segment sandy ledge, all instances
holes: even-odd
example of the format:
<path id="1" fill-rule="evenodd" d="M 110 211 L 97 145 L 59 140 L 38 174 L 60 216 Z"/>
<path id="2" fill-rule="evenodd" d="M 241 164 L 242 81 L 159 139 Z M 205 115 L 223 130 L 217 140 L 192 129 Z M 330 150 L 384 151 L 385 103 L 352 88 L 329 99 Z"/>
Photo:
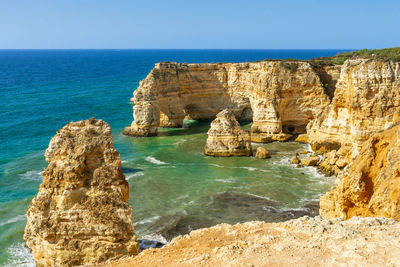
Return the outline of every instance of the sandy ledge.
<path id="1" fill-rule="evenodd" d="M 222 224 L 207 228 L 194 231 L 187 235 L 178 237 L 161 249 L 148 249 L 133 258 L 126 258 L 119 261 L 102 265 L 109 267 L 138 266 L 399 266 L 400 260 L 400 223 L 392 219 L 382 218 L 368 218 L 354 217 L 346 221 L 340 219 L 326 220 L 319 216 L 313 218 L 306 216 L 301 218 L 279 223 L 251 222 L 233 225 Z"/>

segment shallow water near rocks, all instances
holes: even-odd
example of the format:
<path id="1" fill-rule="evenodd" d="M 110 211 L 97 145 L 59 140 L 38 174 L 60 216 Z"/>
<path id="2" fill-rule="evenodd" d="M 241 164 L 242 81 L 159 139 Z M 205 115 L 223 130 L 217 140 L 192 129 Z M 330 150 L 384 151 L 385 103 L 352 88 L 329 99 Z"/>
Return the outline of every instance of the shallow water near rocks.
<path id="1" fill-rule="evenodd" d="M 136 152 L 124 158 L 123 169 L 128 180 L 133 197 L 130 201 L 134 209 L 134 217 L 136 232 L 141 237 L 163 241 L 168 241 L 176 235 L 185 234 L 195 229 L 211 226 L 222 222 L 234 224 L 234 223 L 255 220 L 274 222 L 286 220 L 306 215 L 317 215 L 319 196 L 331 188 L 332 180 L 318 173 L 316 169 L 310 167 L 298 168 L 288 162 L 294 152 L 308 149 L 306 145 L 293 142 L 262 144 L 253 144 L 254 149 L 260 145 L 271 151 L 272 159 L 257 159 L 253 157 L 240 157 L 218 158 L 203 155 L 203 150 L 207 136 L 208 123 L 192 123 L 189 128 L 161 130 L 160 136 L 148 138 L 132 138 L 120 136 L 119 142 L 126 148 Z"/>
<path id="2" fill-rule="evenodd" d="M 307 59 L 320 56 L 331 56 L 343 51 L 337 50 L 120 50 L 0 50 L 0 91 L 2 103 L 0 107 L 0 207 L 0 266 L 35 266 L 32 257 L 23 244 L 23 233 L 26 221 L 25 212 L 29 203 L 38 190 L 42 178 L 41 173 L 47 165 L 44 159 L 44 152 L 56 131 L 69 122 L 93 117 L 104 120 L 111 125 L 115 146 L 121 154 L 123 171 L 130 185 L 130 202 L 133 208 L 136 232 L 141 239 L 169 240 L 175 235 L 185 233 L 193 229 L 224 222 L 234 223 L 252 220 L 278 221 L 316 212 L 318 197 L 331 187 L 332 179 L 327 179 L 311 168 L 298 169 L 287 163 L 293 152 L 307 147 L 296 143 L 273 143 L 264 146 L 272 152 L 272 159 L 263 160 L 252 158 L 216 158 L 204 156 L 203 151 L 208 124 L 191 122 L 188 129 L 162 129 L 159 137 L 145 138 L 129 138 L 121 134 L 123 128 L 132 122 L 132 107 L 129 101 L 140 80 L 144 79 L 156 62 L 165 61 L 190 62 L 240 62 L 260 60 L 267 58 L 292 58 Z"/>

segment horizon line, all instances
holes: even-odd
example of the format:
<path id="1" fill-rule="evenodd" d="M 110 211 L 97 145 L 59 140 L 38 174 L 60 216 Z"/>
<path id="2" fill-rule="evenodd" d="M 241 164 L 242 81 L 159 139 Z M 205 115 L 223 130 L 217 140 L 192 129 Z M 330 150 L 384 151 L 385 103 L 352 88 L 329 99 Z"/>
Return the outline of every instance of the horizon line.
<path id="1" fill-rule="evenodd" d="M 2 50 L 351 50 L 372 49 L 381 49 L 379 48 L 0 48 L 0 52 Z"/>

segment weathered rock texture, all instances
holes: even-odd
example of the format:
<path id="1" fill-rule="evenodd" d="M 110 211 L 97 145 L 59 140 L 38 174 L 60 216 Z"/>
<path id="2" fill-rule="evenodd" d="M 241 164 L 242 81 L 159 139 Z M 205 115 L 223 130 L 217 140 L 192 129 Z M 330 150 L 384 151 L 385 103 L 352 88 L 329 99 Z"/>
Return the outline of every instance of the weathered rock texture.
<path id="1" fill-rule="evenodd" d="M 119 153 L 113 146 L 110 126 L 102 120 L 91 119 L 86 121 L 72 122 L 61 128 L 51 140 L 48 148 L 45 153 L 46 160 L 49 164 L 43 173 L 43 180 L 40 186 L 38 194 L 34 197 L 27 210 L 27 222 L 24 236 L 27 246 L 31 249 L 38 266 L 71 266 L 98 263 L 111 259 L 116 259 L 123 256 L 138 254 L 139 248 L 134 231 L 132 219 L 132 210 L 128 203 L 129 189 L 127 181 L 121 171 L 121 162 Z"/>
<path id="2" fill-rule="evenodd" d="M 234 113 L 226 109 L 217 114 L 216 118 L 211 124 L 211 126 L 208 132 L 208 136 L 204 150 L 206 155 L 215 156 L 248 156 L 252 155 L 252 150 L 251 145 L 250 134 L 246 130 L 242 129 L 236 119 Z"/>
<path id="3" fill-rule="evenodd" d="M 336 183 L 336 188 L 321 197 L 320 206 L 320 213 L 326 217 L 342 217 L 346 219 L 356 216 L 383 216 L 400 220 L 400 125 L 393 128 L 377 134 L 364 143 L 360 152 L 353 162 L 342 172 L 338 176 Z"/>
<path id="4" fill-rule="evenodd" d="M 334 151 L 327 160 L 331 163 L 333 172 L 336 168 L 341 169 L 349 163 L 359 152 L 364 141 L 380 130 L 386 129 L 399 122 L 400 98 L 400 62 L 386 62 L 374 60 L 358 59 L 346 60 L 341 70 L 332 102 L 324 112 L 308 125 L 308 141 L 315 150 L 328 151 Z"/>
<path id="5" fill-rule="evenodd" d="M 316 69 L 306 62 L 294 61 L 264 61 L 255 63 L 182 64 L 174 63 L 158 63 L 134 92 L 134 120 L 131 126 L 124 130 L 124 134 L 138 136 L 149 136 L 157 134 L 157 127 L 181 127 L 184 117 L 201 120 L 212 120 L 222 110 L 228 108 L 232 110 L 238 120 L 252 120 L 252 140 L 256 142 L 266 142 L 276 140 L 283 141 L 289 138 L 291 134 L 304 133 L 308 122 L 317 117 L 330 102 L 329 96 L 334 89 L 335 78 L 334 73 L 335 67 Z"/>
<path id="6" fill-rule="evenodd" d="M 258 147 L 256 151 L 255 157 L 261 159 L 266 159 L 271 157 L 271 156 L 268 150 L 262 147 Z"/>
<path id="7" fill-rule="evenodd" d="M 314 218 L 305 217 L 281 223 L 250 222 L 233 225 L 222 224 L 210 228 L 193 231 L 188 235 L 178 237 L 161 249 L 152 249 L 146 250 L 134 258 L 130 258 L 108 265 L 114 267 L 133 266 L 137 267 L 146 266 L 249 266 L 396 266 L 400 261 L 400 223 L 393 220 L 382 218 L 364 218 L 356 217 L 347 221 L 335 220 L 324 220 L 319 216 Z"/>
<path id="8" fill-rule="evenodd" d="M 124 133 L 129 135 L 144 136 L 157 135 L 157 126 L 168 127 L 181 127 L 184 118 L 212 120 L 218 112 L 229 107 L 239 120 L 252 120 L 252 141 L 257 142 L 283 141 L 298 133 L 305 133 L 307 128 L 307 134 L 297 140 L 312 144 L 313 149 L 323 151 L 335 151 L 335 155 L 331 155 L 323 162 L 327 172 L 333 173 L 339 171 L 357 155 L 363 142 L 379 130 L 385 129 L 400 121 L 400 62 L 359 59 L 349 59 L 343 66 L 316 64 L 298 61 L 266 61 L 251 63 L 187 64 L 169 63 L 158 63 L 134 93 L 134 121 L 131 126 L 126 128 Z"/>

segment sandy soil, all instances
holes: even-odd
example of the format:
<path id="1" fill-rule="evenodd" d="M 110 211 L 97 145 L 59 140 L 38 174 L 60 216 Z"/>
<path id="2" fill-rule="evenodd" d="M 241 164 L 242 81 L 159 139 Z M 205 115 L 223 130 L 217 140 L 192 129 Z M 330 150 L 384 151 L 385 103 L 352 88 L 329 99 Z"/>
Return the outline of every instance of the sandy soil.
<path id="1" fill-rule="evenodd" d="M 320 216 L 312 218 L 308 216 L 281 223 L 249 222 L 235 225 L 222 224 L 209 228 L 194 231 L 187 235 L 178 237 L 161 249 L 147 249 L 134 258 L 128 258 L 105 265 L 109 267 L 144 266 L 281 266 L 400 266 L 400 222 L 384 218 L 365 218 L 355 217 L 347 221 L 337 220 L 323 220 Z"/>

